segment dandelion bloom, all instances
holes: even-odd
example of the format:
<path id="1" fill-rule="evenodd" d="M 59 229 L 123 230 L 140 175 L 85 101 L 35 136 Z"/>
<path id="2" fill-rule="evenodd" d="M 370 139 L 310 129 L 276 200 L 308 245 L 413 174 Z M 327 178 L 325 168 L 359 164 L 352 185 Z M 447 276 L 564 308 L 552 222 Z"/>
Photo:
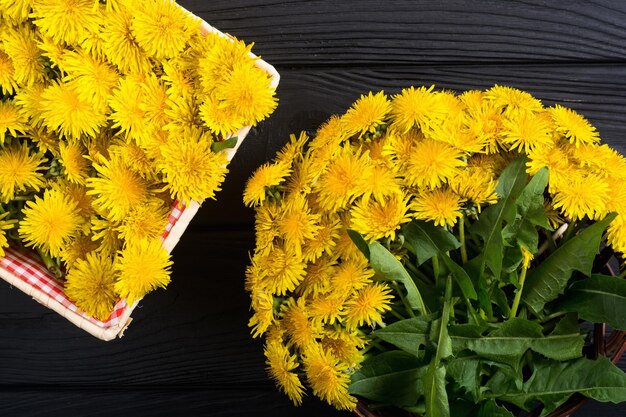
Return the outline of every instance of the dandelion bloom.
<path id="1" fill-rule="evenodd" d="M 387 237 L 395 239 L 396 230 L 403 224 L 410 221 L 408 199 L 399 194 L 379 200 L 373 200 L 357 202 L 351 211 L 353 229 L 362 234 L 366 239 L 371 241 L 381 239 Z"/>
<path id="2" fill-rule="evenodd" d="M 110 316 L 119 297 L 114 287 L 116 275 L 113 259 L 104 255 L 91 252 L 86 254 L 86 258 L 76 260 L 69 271 L 66 276 L 65 289 L 66 294 L 75 302 L 76 306 L 87 314 L 97 319 L 104 321 Z"/>
<path id="3" fill-rule="evenodd" d="M 587 217 L 590 219 L 597 219 L 606 214 L 606 203 L 608 195 L 608 185 L 605 180 L 593 174 L 583 175 L 572 175 L 568 178 L 560 183 L 558 188 L 555 193 L 553 200 L 553 204 L 554 208 L 559 209 L 567 216 L 574 220 L 578 220 Z"/>
<path id="4" fill-rule="evenodd" d="M 322 329 L 321 324 L 309 320 L 310 315 L 303 299 L 301 298 L 296 300 L 292 299 L 281 307 L 280 315 L 281 319 L 281 324 L 290 340 L 297 348 L 306 349 L 314 345 L 317 337 Z"/>
<path id="5" fill-rule="evenodd" d="M 60 162 L 64 168 L 64 176 L 70 181 L 79 184 L 85 184 L 86 179 L 89 175 L 89 164 L 85 156 L 85 151 L 79 143 L 78 141 L 63 141 L 59 143 Z"/>
<path id="6" fill-rule="evenodd" d="M 405 174 L 408 184 L 420 187 L 437 188 L 459 173 L 466 164 L 462 158 L 462 153 L 456 148 L 446 143 L 429 139 L 425 139 L 414 144 L 412 148 L 408 163 L 408 168 Z"/>
<path id="7" fill-rule="evenodd" d="M 84 40 L 88 35 L 88 31 L 98 31 L 99 21 L 99 16 L 97 12 L 93 7 L 93 1 L 89 0 L 39 0 L 32 3 L 33 11 L 32 15 L 35 24 L 40 28 L 41 32 L 52 38 L 55 42 L 59 43 L 64 42 L 70 44 L 77 44 Z"/>
<path id="8" fill-rule="evenodd" d="M 17 131 L 24 132 L 27 128 L 19 109 L 12 100 L 0 101 L 0 145 L 6 140 L 7 133 L 15 138 L 18 134 Z"/>
<path id="9" fill-rule="evenodd" d="M 291 354 L 288 348 L 278 341 L 269 341 L 264 348 L 264 352 L 269 373 L 272 378 L 286 395 L 296 404 L 301 404 L 304 391 L 304 388 L 297 374 L 293 372 L 299 365 L 298 364 L 296 356 Z"/>
<path id="10" fill-rule="evenodd" d="M 115 291 L 125 298 L 131 306 L 135 301 L 142 299 L 148 292 L 160 287 L 165 288 L 170 281 L 170 269 L 172 262 L 169 255 L 166 250 L 162 247 L 160 238 L 151 240 L 141 240 L 129 243 L 120 253 L 116 259 L 115 264 L 115 268 L 118 273 L 118 278 L 114 285 Z"/>
<path id="11" fill-rule="evenodd" d="M 556 125 L 556 130 L 564 135 L 569 141 L 577 146 L 583 144 L 596 143 L 600 140 L 599 135 L 594 126 L 593 126 L 583 117 L 571 109 L 563 107 L 559 105 L 556 105 L 549 110 Z"/>
<path id="12" fill-rule="evenodd" d="M 24 218 L 19 225 L 19 234 L 22 240 L 29 246 L 44 250 L 54 257 L 59 256 L 62 250 L 80 231 L 83 220 L 79 213 L 77 203 L 57 190 L 52 189 L 46 191 L 41 199 L 38 195 L 33 201 L 28 201 L 23 211 Z"/>
<path id="13" fill-rule="evenodd" d="M 41 153 L 31 153 L 27 144 L 24 142 L 17 144 L 0 149 L 0 202 L 7 203 L 11 201 L 17 192 L 29 190 L 37 191 L 44 186 L 44 179 L 42 171 L 46 168 L 42 165 L 47 161 Z"/>
<path id="14" fill-rule="evenodd" d="M 181 131 L 182 134 L 170 134 L 170 140 L 160 147 L 161 159 L 157 166 L 162 174 L 167 189 L 174 198 L 184 203 L 188 203 L 193 200 L 200 201 L 209 198 L 214 198 L 228 171 L 226 167 L 228 160 L 224 153 L 216 153 L 211 151 L 212 141 L 210 135 L 196 128 Z"/>
<path id="15" fill-rule="evenodd" d="M 348 386 L 350 383 L 350 375 L 346 373 L 347 367 L 331 354 L 325 351 L 318 346 L 315 346 L 307 351 L 303 359 L 304 368 L 308 382 L 315 394 L 330 404 L 341 410 L 352 410 L 356 405 L 357 400 L 348 393 Z"/>
<path id="16" fill-rule="evenodd" d="M 374 95 L 371 91 L 368 95 L 362 95 L 352 106 L 340 120 L 346 132 L 350 136 L 358 133 L 360 137 L 365 133 L 374 133 L 377 126 L 380 126 L 391 109 L 391 105 L 386 95 L 381 91 Z"/>
<path id="17" fill-rule="evenodd" d="M 0 215 L 0 258 L 3 258 L 5 255 L 4 249 L 9 247 L 9 242 L 7 238 L 6 231 L 14 228 L 17 220 L 6 218 L 10 216 L 10 212 L 6 212 L 1 214 Z"/>
<path id="18" fill-rule="evenodd" d="M 264 164 L 255 170 L 253 174 L 248 180 L 243 195 L 244 203 L 249 206 L 263 203 L 265 201 L 267 192 L 270 188 L 278 185 L 283 182 L 285 177 L 291 173 L 289 166 L 282 164 Z"/>
<path id="19" fill-rule="evenodd" d="M 416 218 L 431 221 L 437 226 L 453 226 L 462 215 L 461 209 L 464 199 L 448 188 L 439 189 L 424 191 L 419 194 L 419 197 L 413 200 L 411 207 L 414 211 L 413 216 Z"/>
<path id="20" fill-rule="evenodd" d="M 390 301 L 393 297 L 391 294 L 391 290 L 386 284 L 380 283 L 375 283 L 365 287 L 360 290 L 346 302 L 345 312 L 346 318 L 346 326 L 349 328 L 355 328 L 364 324 L 370 325 L 375 321 L 380 321 L 382 318 L 381 314 L 391 309 L 390 305 Z"/>
<path id="21" fill-rule="evenodd" d="M 446 115 L 446 107 L 438 93 L 433 92 L 434 86 L 428 88 L 424 87 L 415 88 L 413 87 L 403 89 L 400 94 L 394 96 L 391 105 L 391 113 L 393 117 L 392 126 L 399 130 L 400 133 L 406 133 L 415 126 L 423 130 L 428 130 L 438 123 Z"/>

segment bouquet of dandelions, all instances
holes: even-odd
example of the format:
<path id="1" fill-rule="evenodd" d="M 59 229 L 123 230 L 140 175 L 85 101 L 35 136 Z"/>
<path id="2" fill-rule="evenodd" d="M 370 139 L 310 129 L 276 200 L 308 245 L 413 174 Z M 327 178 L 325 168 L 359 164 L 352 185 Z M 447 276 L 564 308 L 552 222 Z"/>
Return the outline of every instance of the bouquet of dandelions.
<path id="1" fill-rule="evenodd" d="M 0 83 L 2 94 L 0 105 L 0 258 L 8 245 L 31 247 L 41 255 L 49 269 L 64 281 L 66 293 L 80 309 L 96 319 L 105 320 L 121 296 L 131 304 L 151 290 L 168 284 L 171 261 L 160 243 L 172 205 L 213 198 L 227 172 L 227 158 L 220 150 L 233 145 L 237 138 L 227 138 L 242 127 L 259 122 L 274 110 L 276 103 L 267 73 L 256 67 L 248 45 L 216 34 L 201 34 L 200 20 L 169 0 L 73 0 L 1 0 L 0 5 Z"/>
<path id="2" fill-rule="evenodd" d="M 249 324 L 255 337 L 264 336 L 268 373 L 295 404 L 300 404 L 307 384 L 315 395 L 340 409 L 354 410 L 359 396 L 371 406 L 394 406 L 428 416 L 512 416 L 532 408 L 548 415 L 575 393 L 602 401 L 626 401 L 626 375 L 607 358 L 587 359 L 582 348 L 591 343 L 583 321 L 608 323 L 615 328 L 626 329 L 626 283 L 603 270 L 606 251 L 626 252 L 626 186 L 626 160 L 606 145 L 600 145 L 597 131 L 582 116 L 563 106 L 545 107 L 529 94 L 509 87 L 495 86 L 487 91 L 469 91 L 460 95 L 425 87 L 405 89 L 390 99 L 382 92 L 362 96 L 344 115 L 331 117 L 310 140 L 305 133 L 290 140 L 273 163 L 261 166 L 248 181 L 243 200 L 256 209 L 256 247 L 246 274 L 253 315 Z"/>

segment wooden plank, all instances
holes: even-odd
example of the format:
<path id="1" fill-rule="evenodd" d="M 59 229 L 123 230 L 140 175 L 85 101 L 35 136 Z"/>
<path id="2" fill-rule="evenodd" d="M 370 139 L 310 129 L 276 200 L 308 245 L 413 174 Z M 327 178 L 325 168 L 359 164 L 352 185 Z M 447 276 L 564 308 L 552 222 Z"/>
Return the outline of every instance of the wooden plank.
<path id="1" fill-rule="evenodd" d="M 530 65 L 482 65 L 449 65 L 377 68 L 334 69 L 330 68 L 282 70 L 278 92 L 279 106 L 273 115 L 254 129 L 241 147 L 230 166 L 230 173 L 216 201 L 207 201 L 196 217 L 192 225 L 207 225 L 215 227 L 248 227 L 253 221 L 252 211 L 244 207 L 241 198 L 246 180 L 257 167 L 274 156 L 277 151 L 288 141 L 289 134 L 305 130 L 314 130 L 333 113 L 343 113 L 360 94 L 381 89 L 392 95 L 411 85 L 435 85 L 440 88 L 462 91 L 470 89 L 484 89 L 496 84 L 510 85 L 530 92 L 548 105 L 556 103 L 573 108 L 589 119 L 598 129 L 604 142 L 625 153 L 626 149 L 626 64 Z"/>
<path id="2" fill-rule="evenodd" d="M 517 1 L 484 0 L 478 1 L 453 0 L 444 2 L 436 0 L 375 0 L 347 1 L 321 0 L 307 1 L 247 0 L 180 0 L 179 3 L 216 27 L 248 42 L 256 42 L 255 50 L 271 63 L 283 66 L 299 65 L 306 66 L 329 63 L 336 65 L 370 64 L 387 65 L 392 63 L 423 64 L 453 62 L 517 62 L 540 61 L 544 62 L 592 60 L 626 60 L 626 2 L 612 0 L 551 2 L 537 0 Z"/>

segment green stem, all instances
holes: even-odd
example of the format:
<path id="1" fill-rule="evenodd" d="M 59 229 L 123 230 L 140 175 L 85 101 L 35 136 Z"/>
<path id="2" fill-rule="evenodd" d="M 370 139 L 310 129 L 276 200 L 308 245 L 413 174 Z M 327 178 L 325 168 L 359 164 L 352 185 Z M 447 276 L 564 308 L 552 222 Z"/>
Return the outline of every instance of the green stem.
<path id="1" fill-rule="evenodd" d="M 513 318 L 516 317 L 517 311 L 520 303 L 527 271 L 527 267 L 523 267 L 519 279 L 519 287 L 516 292 L 512 307 L 510 313 L 509 318 Z"/>
<path id="2" fill-rule="evenodd" d="M 459 224 L 459 237 L 461 245 L 461 254 L 462 264 L 466 264 L 468 260 L 468 258 L 465 239 L 465 218 L 464 216 L 460 219 Z"/>
<path id="3" fill-rule="evenodd" d="M 408 261 L 405 266 L 409 271 L 413 273 L 425 283 L 431 285 L 433 284 L 432 280 L 429 276 L 425 274 L 412 264 Z"/>
<path id="4" fill-rule="evenodd" d="M 438 257 L 436 254 L 432 259 L 433 272 L 435 283 L 438 287 L 439 279 L 440 267 Z"/>
<path id="5" fill-rule="evenodd" d="M 446 283 L 444 299 L 444 304 L 443 308 L 437 345 L 438 346 L 434 360 L 434 365 L 435 369 L 438 366 L 441 359 L 441 354 L 442 350 L 441 347 L 443 344 L 443 338 L 446 333 L 443 329 L 446 329 L 449 321 L 451 306 L 452 284 L 452 279 L 450 275 L 447 276 Z"/>
<path id="6" fill-rule="evenodd" d="M 396 292 L 399 296 L 406 310 L 410 317 L 415 317 L 415 315 L 411 307 L 403 293 L 397 282 L 393 281 L 392 285 L 396 291 Z"/>
<path id="7" fill-rule="evenodd" d="M 567 312 L 561 311 L 559 312 L 557 312 L 544 317 L 542 321 L 544 323 L 567 314 Z"/>

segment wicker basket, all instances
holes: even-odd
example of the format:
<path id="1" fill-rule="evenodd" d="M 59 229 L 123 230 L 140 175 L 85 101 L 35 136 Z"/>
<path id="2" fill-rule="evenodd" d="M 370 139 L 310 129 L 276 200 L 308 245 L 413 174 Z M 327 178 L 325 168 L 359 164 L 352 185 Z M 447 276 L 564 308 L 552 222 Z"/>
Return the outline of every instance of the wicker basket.
<path id="1" fill-rule="evenodd" d="M 62 285 L 48 272 L 43 264 L 32 254 L 8 248 L 5 257 L 0 260 L 0 277 L 16 288 L 27 294 L 43 305 L 55 311 L 83 330 L 102 340 L 108 341 L 121 336 L 132 320 L 130 316 L 137 305 L 138 301 L 129 306 L 124 298 L 118 301 L 111 316 L 105 321 L 101 321 L 87 315 L 79 310 L 74 303 L 69 300 L 65 294 Z M 163 246 L 168 252 L 172 251 L 190 222 L 199 209 L 201 202 L 192 201 L 188 206 L 180 206 L 175 203 L 170 214 L 168 224 L 162 236 Z M 274 88 L 278 85 L 280 77 L 274 67 L 260 59 L 256 59 L 255 65 L 269 74 L 272 80 L 270 85 Z M 235 147 L 223 150 L 226 154 L 229 161 L 233 158 L 237 150 L 250 130 L 251 126 L 246 126 L 237 132 L 238 141 Z M 230 36 L 219 31 L 203 21 L 200 28 L 203 33 L 215 33 L 230 38 Z M 256 58 L 254 54 L 249 55 Z"/>

